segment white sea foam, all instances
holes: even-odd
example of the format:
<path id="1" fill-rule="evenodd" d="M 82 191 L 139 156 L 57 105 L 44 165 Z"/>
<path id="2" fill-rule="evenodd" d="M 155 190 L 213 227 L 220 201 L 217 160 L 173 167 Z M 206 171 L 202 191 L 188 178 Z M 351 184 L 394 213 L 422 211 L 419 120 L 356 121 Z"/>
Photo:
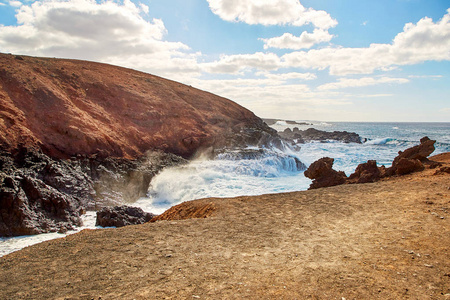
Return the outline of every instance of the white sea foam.
<path id="1" fill-rule="evenodd" d="M 76 233 L 84 229 L 91 229 L 102 228 L 95 225 L 96 212 L 89 211 L 82 216 L 83 226 L 76 229 L 77 230 L 69 231 L 66 233 L 48 233 L 36 235 L 26 236 L 22 236 L 7 238 L 0 238 L 0 257 L 5 255 L 19 250 L 29 246 L 49 240 L 60 238 L 62 238 L 68 235 Z"/>
<path id="2" fill-rule="evenodd" d="M 384 145 L 390 142 L 392 142 L 396 140 L 388 137 L 387 138 L 383 138 L 371 140 L 366 141 L 365 144 L 368 145 Z"/>
<path id="3" fill-rule="evenodd" d="M 242 195 L 257 195 L 269 193 L 305 190 L 311 181 L 303 176 L 303 171 L 295 157 L 284 153 L 270 151 L 259 153 L 245 153 L 227 152 L 218 155 L 215 160 L 195 160 L 186 165 L 165 169 L 151 181 L 148 197 L 142 198 L 134 204 L 146 211 L 158 214 L 172 206 L 185 201 L 210 197 L 230 197 Z"/>

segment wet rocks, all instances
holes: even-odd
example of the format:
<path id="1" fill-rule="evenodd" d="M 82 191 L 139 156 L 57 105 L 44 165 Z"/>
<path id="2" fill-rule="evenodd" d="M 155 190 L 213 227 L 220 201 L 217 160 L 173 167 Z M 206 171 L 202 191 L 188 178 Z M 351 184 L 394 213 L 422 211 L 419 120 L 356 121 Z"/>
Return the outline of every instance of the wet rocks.
<path id="1" fill-rule="evenodd" d="M 342 184 L 346 182 L 347 177 L 344 172 L 332 169 L 334 158 L 324 157 L 311 164 L 305 172 L 305 176 L 313 180 L 312 184 L 310 185 L 309 189 L 313 189 L 338 185 Z"/>
<path id="2" fill-rule="evenodd" d="M 133 160 L 93 157 L 81 157 L 68 160 L 55 160 L 35 149 L 23 147 L 12 153 L 0 152 L 0 236 L 8 236 L 25 235 L 59 231 L 63 232 L 81 225 L 80 215 L 86 210 L 97 210 L 105 206 L 116 205 L 125 201 L 133 201 L 146 194 L 151 178 L 164 167 L 185 162 L 182 158 L 174 155 L 157 152 L 148 153 L 139 159 Z"/>
<path id="3" fill-rule="evenodd" d="M 346 143 L 361 143 L 361 139 L 359 135 L 355 133 L 351 132 L 343 131 L 338 131 L 330 132 L 318 130 L 313 128 L 309 128 L 305 130 L 300 130 L 296 127 L 292 130 L 289 128 L 285 129 L 283 132 L 279 133 L 281 137 L 291 140 L 295 140 L 299 143 L 303 143 L 313 141 L 326 141 L 331 140 L 340 141 Z"/>
<path id="4" fill-rule="evenodd" d="M 80 218 L 91 192 L 92 184 L 81 172 L 77 173 L 76 169 L 71 167 L 69 163 L 59 163 L 35 150 L 20 149 L 15 156 L 4 153 L 0 153 L 0 236 L 9 236 L 26 235 L 50 232 L 64 232 L 71 229 L 75 226 L 80 226 L 82 222 Z M 71 185 L 74 193 L 66 193 Z M 56 168 L 60 172 L 54 172 Z"/>
<path id="5" fill-rule="evenodd" d="M 96 221 L 96 226 L 109 227 L 121 227 L 129 225 L 135 225 L 142 224 L 151 220 L 155 215 L 148 213 L 144 212 L 141 208 L 126 206 L 118 206 L 114 207 L 105 207 L 98 211 Z"/>

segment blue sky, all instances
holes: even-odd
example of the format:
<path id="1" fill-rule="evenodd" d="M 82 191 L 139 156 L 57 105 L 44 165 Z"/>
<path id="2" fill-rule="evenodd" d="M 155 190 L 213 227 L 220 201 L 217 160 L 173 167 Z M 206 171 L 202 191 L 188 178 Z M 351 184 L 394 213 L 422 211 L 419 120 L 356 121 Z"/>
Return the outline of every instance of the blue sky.
<path id="1" fill-rule="evenodd" d="M 377 1 L 293 0 L 166 0 L 121 1 L 57 0 L 36 1 L 0 0 L 0 52 L 29 55 L 83 59 L 109 63 L 132 68 L 185 83 L 231 99 L 253 111 L 259 116 L 300 120 L 345 121 L 450 121 L 450 3 L 446 0 L 381 0 Z"/>

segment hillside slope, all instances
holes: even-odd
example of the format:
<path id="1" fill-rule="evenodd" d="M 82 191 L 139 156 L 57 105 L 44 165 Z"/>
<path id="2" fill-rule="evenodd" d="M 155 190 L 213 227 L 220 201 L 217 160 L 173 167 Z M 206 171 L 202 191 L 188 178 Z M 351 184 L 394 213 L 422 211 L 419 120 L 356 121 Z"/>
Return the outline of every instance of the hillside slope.
<path id="1" fill-rule="evenodd" d="M 274 135 L 272 130 L 250 111 L 227 99 L 179 83 L 141 72 L 115 66 L 85 61 L 19 56 L 7 54 L 0 54 L 0 144 L 3 150 L 10 151 L 22 144 L 26 146 L 39 146 L 44 152 L 52 157 L 65 158 L 77 155 L 90 155 L 95 154 L 105 157 L 137 158 L 148 150 L 161 150 L 190 158 L 200 147 L 221 146 L 239 143 L 258 143 L 262 136 Z"/>

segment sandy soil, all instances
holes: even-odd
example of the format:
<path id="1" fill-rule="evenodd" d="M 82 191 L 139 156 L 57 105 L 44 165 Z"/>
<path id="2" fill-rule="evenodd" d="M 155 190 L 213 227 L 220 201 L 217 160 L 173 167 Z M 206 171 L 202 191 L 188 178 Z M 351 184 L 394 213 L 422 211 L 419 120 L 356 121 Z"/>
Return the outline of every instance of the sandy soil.
<path id="1" fill-rule="evenodd" d="M 450 174 L 433 175 L 436 170 L 426 170 L 419 173 L 372 184 L 346 185 L 309 191 L 227 199 L 205 199 L 184 204 L 185 210 L 202 210 L 207 212 L 208 218 L 164 221 L 116 229 L 86 230 L 74 235 L 32 246 L 0 258 L 0 299 L 274 299 L 450 299 Z M 450 166 L 450 154 L 435 157 Z"/>

